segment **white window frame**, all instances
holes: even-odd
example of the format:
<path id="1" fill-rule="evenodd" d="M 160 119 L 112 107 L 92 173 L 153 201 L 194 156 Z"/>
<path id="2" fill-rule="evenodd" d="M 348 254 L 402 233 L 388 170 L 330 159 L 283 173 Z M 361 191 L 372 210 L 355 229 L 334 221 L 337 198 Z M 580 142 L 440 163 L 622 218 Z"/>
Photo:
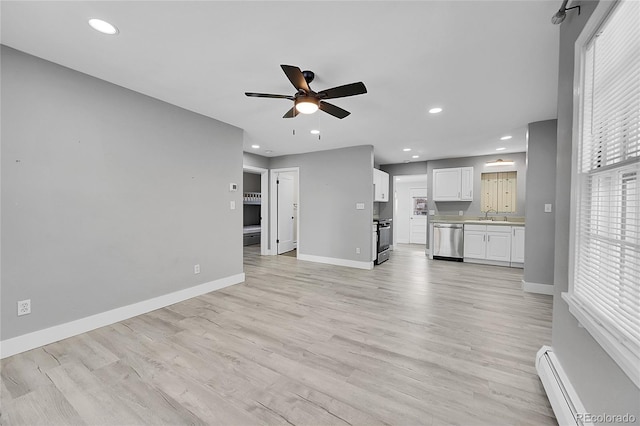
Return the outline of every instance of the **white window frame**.
<path id="1" fill-rule="evenodd" d="M 618 365 L 636 386 L 640 389 L 640 354 L 633 352 L 620 341 L 619 337 L 605 327 L 591 311 L 577 300 L 573 295 L 577 226 L 578 199 L 580 180 L 578 175 L 580 168 L 579 147 L 581 142 L 582 120 L 582 106 L 581 91 L 584 78 L 584 58 L 586 49 L 589 42 L 606 20 L 609 15 L 619 3 L 600 1 L 575 43 L 574 74 L 574 83 L 572 147 L 572 168 L 569 265 L 569 291 L 562 293 L 562 299 L 568 303 L 569 311 Z"/>

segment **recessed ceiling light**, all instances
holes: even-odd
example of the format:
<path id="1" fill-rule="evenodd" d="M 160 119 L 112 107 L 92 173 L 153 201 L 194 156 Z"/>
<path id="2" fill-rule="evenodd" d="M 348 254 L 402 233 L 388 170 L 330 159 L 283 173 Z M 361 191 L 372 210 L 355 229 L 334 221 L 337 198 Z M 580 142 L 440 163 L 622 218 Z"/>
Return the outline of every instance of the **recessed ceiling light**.
<path id="1" fill-rule="evenodd" d="M 434 114 L 442 112 L 443 109 L 439 107 L 434 107 L 436 108 L 431 108 L 429 111 L 429 113 Z"/>
<path id="2" fill-rule="evenodd" d="M 497 150 L 495 151 L 502 151 L 507 149 L 504 147 L 500 147 L 495 149 Z"/>
<path id="3" fill-rule="evenodd" d="M 255 144 L 250 146 L 254 149 L 259 149 L 260 147 L 260 145 Z"/>
<path id="4" fill-rule="evenodd" d="M 411 148 L 404 148 L 403 150 L 404 152 L 408 152 L 411 151 Z"/>
<path id="5" fill-rule="evenodd" d="M 413 155 L 412 158 L 417 159 L 415 158 L 419 158 L 419 155 Z"/>
<path id="6" fill-rule="evenodd" d="M 119 32 L 117 28 L 113 25 L 105 21 L 98 19 L 93 18 L 88 21 L 89 25 L 94 29 L 102 33 L 110 35 L 114 35 Z"/>
<path id="7" fill-rule="evenodd" d="M 507 135 L 502 137 L 501 136 L 500 140 L 508 140 L 512 138 L 512 136 L 511 135 Z"/>
<path id="8" fill-rule="evenodd" d="M 320 131 L 316 129 L 314 129 L 310 131 L 310 133 L 316 135 L 320 134 Z"/>

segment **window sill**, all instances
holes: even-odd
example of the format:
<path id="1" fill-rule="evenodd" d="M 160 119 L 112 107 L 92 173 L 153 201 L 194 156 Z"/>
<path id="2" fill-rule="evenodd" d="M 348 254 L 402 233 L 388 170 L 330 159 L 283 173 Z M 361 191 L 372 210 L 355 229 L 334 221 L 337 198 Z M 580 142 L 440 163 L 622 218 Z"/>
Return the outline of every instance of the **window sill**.
<path id="1" fill-rule="evenodd" d="M 586 310 L 584 306 L 566 291 L 561 294 L 562 299 L 568 304 L 569 311 L 577 320 L 581 326 L 585 328 L 596 341 L 618 365 L 622 370 L 639 389 L 640 387 L 640 357 L 634 353 L 622 343 Z"/>

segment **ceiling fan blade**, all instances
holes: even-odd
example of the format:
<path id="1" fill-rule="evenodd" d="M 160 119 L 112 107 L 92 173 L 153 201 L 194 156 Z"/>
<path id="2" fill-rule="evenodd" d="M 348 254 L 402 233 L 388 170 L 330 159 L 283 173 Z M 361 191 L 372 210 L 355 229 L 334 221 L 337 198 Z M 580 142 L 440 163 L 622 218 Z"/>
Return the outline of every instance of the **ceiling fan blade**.
<path id="1" fill-rule="evenodd" d="M 340 119 L 343 119 L 351 113 L 343 109 L 332 104 L 322 101 L 321 100 L 319 104 L 319 108 L 323 111 Z"/>
<path id="2" fill-rule="evenodd" d="M 294 105 L 283 117 L 284 118 L 293 118 L 297 116 L 299 114 Z"/>
<path id="3" fill-rule="evenodd" d="M 281 67 L 288 78 L 293 85 L 297 90 L 303 90 L 307 93 L 311 92 L 311 91 L 299 67 L 288 65 L 281 65 Z"/>
<path id="4" fill-rule="evenodd" d="M 245 92 L 245 95 L 249 97 L 253 97 L 272 98 L 285 99 L 294 100 L 294 97 L 289 95 L 268 94 L 261 93 Z"/>
<path id="5" fill-rule="evenodd" d="M 322 99 L 331 99 L 351 96 L 363 94 L 367 93 L 367 90 L 363 82 L 357 82 L 324 90 L 317 93 L 318 97 Z"/>

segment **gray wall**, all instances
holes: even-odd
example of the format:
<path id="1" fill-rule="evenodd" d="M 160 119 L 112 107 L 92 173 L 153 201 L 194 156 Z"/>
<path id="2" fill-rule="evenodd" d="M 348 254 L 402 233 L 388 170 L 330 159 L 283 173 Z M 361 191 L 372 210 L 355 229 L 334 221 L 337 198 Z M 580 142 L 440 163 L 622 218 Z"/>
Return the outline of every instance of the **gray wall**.
<path id="1" fill-rule="evenodd" d="M 525 217 L 526 225 L 525 256 L 524 281 L 528 283 L 546 284 L 553 285 L 555 222 L 555 213 L 553 207 L 555 203 L 555 182 L 556 174 L 555 169 L 557 137 L 557 119 L 532 123 L 528 124 L 526 187 L 526 213 Z M 552 212 L 544 213 L 544 204 L 552 204 Z"/>
<path id="2" fill-rule="evenodd" d="M 256 173 L 252 173 L 244 172 L 243 175 L 243 191 L 248 192 L 261 192 L 261 175 Z"/>
<path id="3" fill-rule="evenodd" d="M 270 158 L 247 152 L 243 152 L 243 166 L 251 166 L 266 169 L 268 169 L 270 164 Z"/>
<path id="4" fill-rule="evenodd" d="M 371 236 L 373 194 L 373 146 L 358 146 L 355 147 L 271 158 L 270 169 L 299 167 L 300 217 L 300 231 L 298 251 L 302 254 L 366 262 L 371 261 Z M 356 202 L 364 203 L 365 210 L 356 210 Z M 356 247 L 361 248 L 361 253 L 356 255 Z"/>
<path id="5" fill-rule="evenodd" d="M 229 209 L 230 200 L 241 203 L 241 192 L 229 192 L 229 182 L 240 183 L 242 178 L 242 130 L 3 46 L 1 51 L 2 227 L 1 339 L 6 339 L 233 275 L 242 273 L 242 211 Z M 28 298 L 32 301 L 32 314 L 17 318 L 16 301 Z M 194 264 L 201 264 L 201 274 L 193 275 Z"/>
<path id="6" fill-rule="evenodd" d="M 463 211 L 463 215 L 468 216 L 484 216 L 481 212 L 481 174 L 487 172 L 517 171 L 517 213 L 507 214 L 500 213 L 499 216 L 525 216 L 526 170 L 526 162 L 525 153 L 516 153 L 504 154 L 500 153 L 495 155 L 455 158 L 449 159 L 428 161 L 427 164 L 429 182 L 428 193 L 428 201 L 429 209 L 435 210 L 435 215 L 458 215 L 459 211 Z M 434 202 L 432 194 L 433 190 L 431 183 L 433 179 L 433 169 L 460 167 L 469 167 L 474 166 L 473 201 L 447 202 Z M 486 162 L 498 159 L 498 158 L 515 161 L 513 166 L 486 166 Z"/>
<path id="7" fill-rule="evenodd" d="M 560 30 L 560 49 L 558 103 L 558 118 L 556 184 L 556 202 L 554 290 L 554 300 L 552 338 L 554 351 L 588 412 L 596 414 L 619 414 L 630 413 L 640 420 L 640 391 L 629 379 L 584 328 L 580 327 L 574 317 L 569 313 L 567 304 L 561 297 L 561 293 L 568 291 L 568 273 L 570 218 L 570 204 L 573 98 L 574 54 L 574 43 L 597 4 L 583 1 L 578 3 L 582 5 L 581 14 L 569 13 Z"/>

